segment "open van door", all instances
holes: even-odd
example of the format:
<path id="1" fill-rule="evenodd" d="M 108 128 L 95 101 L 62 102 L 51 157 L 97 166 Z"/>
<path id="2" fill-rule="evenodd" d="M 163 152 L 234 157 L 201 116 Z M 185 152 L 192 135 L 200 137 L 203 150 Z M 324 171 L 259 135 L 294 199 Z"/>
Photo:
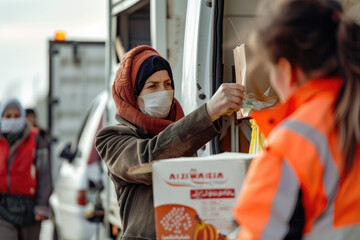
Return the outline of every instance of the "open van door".
<path id="1" fill-rule="evenodd" d="M 210 1 L 206 0 L 194 0 L 188 2 L 184 43 L 182 97 L 182 104 L 186 115 L 208 101 L 222 83 L 231 82 L 235 82 L 233 50 L 238 44 L 247 42 L 247 32 L 250 26 L 254 21 L 256 17 L 255 13 L 258 0 L 214 0 Z M 251 135 L 251 128 L 248 120 L 237 120 L 235 115 L 222 118 L 222 134 L 197 152 L 199 156 L 214 154 L 226 151 L 237 152 L 248 152 Z"/>

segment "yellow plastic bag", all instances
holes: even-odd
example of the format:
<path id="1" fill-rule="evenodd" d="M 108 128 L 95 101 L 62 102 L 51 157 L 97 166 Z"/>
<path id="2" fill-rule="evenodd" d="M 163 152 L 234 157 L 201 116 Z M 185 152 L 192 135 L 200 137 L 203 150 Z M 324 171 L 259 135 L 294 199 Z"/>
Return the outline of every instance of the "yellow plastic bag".
<path id="1" fill-rule="evenodd" d="M 266 143 L 266 141 L 262 134 L 261 133 L 255 121 L 256 120 L 251 119 L 250 121 L 252 130 L 252 134 L 251 139 L 249 151 L 250 154 L 254 154 L 258 153 L 262 150 Z"/>

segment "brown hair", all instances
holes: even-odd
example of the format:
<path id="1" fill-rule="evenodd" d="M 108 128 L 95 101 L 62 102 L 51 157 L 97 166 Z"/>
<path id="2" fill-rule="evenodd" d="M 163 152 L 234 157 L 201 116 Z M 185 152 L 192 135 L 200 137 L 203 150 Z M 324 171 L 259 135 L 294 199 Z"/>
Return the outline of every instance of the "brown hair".
<path id="1" fill-rule="evenodd" d="M 357 145 L 360 141 L 360 26 L 345 16 L 341 4 L 334 0 L 280 0 L 270 7 L 261 5 L 261 9 L 267 9 L 268 12 L 260 17 L 260 23 L 257 29 L 253 32 L 252 39 L 255 45 L 255 50 L 263 56 L 272 63 L 276 63 L 282 57 L 288 59 L 291 65 L 300 67 L 308 78 L 315 77 L 322 77 L 334 75 L 342 75 L 344 83 L 337 101 L 335 109 L 335 124 L 340 133 L 340 143 L 343 153 L 345 168 L 347 173 L 355 159 Z M 265 4 L 273 1 L 264 1 Z"/>

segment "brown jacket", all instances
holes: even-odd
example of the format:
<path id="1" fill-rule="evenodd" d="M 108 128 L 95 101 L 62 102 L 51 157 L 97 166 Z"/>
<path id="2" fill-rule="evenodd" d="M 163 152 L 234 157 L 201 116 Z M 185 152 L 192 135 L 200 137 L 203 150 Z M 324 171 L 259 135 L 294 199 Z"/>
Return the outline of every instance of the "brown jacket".
<path id="1" fill-rule="evenodd" d="M 123 234 L 121 239 L 127 240 L 142 239 L 156 239 L 153 202 L 152 187 L 152 177 L 151 173 L 134 175 L 128 174 L 128 170 L 133 167 L 156 160 L 186 156 L 193 156 L 199 148 L 212 139 L 221 132 L 220 131 L 216 121 L 214 125 L 207 114 L 205 104 L 193 112 L 176 122 L 170 125 L 156 136 L 150 139 L 142 133 L 141 129 L 122 118 L 118 116 L 116 117 L 120 124 L 103 128 L 98 132 L 95 144 L 98 152 L 107 165 L 109 176 L 114 183 L 120 208 L 120 214 L 123 227 Z"/>

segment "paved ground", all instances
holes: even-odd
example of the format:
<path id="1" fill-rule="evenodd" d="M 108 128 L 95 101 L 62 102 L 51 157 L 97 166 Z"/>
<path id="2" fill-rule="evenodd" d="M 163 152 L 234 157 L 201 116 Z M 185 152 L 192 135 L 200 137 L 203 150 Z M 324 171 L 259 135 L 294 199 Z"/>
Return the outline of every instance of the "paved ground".
<path id="1" fill-rule="evenodd" d="M 40 236 L 39 240 L 52 240 L 53 238 L 53 225 L 51 221 L 50 220 L 46 220 L 42 222 Z M 98 235 L 94 235 L 91 240 L 106 240 L 105 233 L 103 228 L 100 228 L 100 231 Z"/>

